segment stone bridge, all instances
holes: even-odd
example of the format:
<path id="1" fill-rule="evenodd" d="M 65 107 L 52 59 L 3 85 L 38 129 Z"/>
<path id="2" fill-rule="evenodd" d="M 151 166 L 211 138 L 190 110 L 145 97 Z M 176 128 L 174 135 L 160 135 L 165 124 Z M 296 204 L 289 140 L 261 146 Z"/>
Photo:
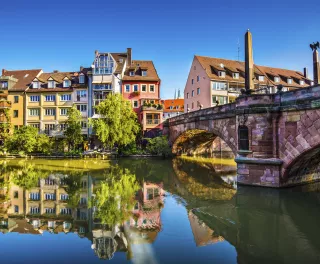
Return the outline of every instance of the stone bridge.
<path id="1" fill-rule="evenodd" d="M 281 187 L 316 181 L 320 178 L 320 86 L 273 94 L 257 94 L 240 97 L 233 103 L 191 112 L 169 119 L 164 131 L 169 137 L 174 155 L 181 153 L 181 138 L 188 136 L 190 140 L 201 133 L 207 133 L 209 137 L 202 137 L 209 142 L 218 137 L 228 145 L 234 154 L 237 165 L 237 181 L 241 184 L 275 187 Z M 206 143 L 202 142 L 197 145 Z"/>

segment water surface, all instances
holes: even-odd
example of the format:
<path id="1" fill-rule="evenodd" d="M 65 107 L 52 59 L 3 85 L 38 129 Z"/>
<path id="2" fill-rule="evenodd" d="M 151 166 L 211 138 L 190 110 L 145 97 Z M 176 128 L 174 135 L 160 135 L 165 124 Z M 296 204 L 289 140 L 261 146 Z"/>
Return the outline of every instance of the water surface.
<path id="1" fill-rule="evenodd" d="M 9 160 L 0 162 L 0 259 L 2 263 L 101 263 L 101 260 L 112 263 L 320 263 L 320 229 L 319 224 L 320 184 L 315 184 L 280 190 L 252 187 L 236 187 L 235 164 L 231 159 L 180 158 L 172 160 L 146 159 L 124 159 L 117 161 L 91 160 Z"/>

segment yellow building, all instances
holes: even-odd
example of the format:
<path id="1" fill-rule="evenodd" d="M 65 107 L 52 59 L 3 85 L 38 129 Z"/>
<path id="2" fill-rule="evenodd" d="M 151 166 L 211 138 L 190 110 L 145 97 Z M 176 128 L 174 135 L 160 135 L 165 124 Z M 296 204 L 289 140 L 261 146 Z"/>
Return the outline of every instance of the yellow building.
<path id="1" fill-rule="evenodd" d="M 81 91 L 82 96 L 87 95 L 87 88 L 85 78 L 85 74 L 82 72 L 60 72 L 56 71 L 52 73 L 43 73 L 32 80 L 32 84 L 26 92 L 26 124 L 37 128 L 40 133 L 45 133 L 51 136 L 57 137 L 62 136 L 65 129 L 65 123 L 67 119 L 67 113 L 74 103 L 79 101 L 77 90 Z M 87 134 L 87 101 L 81 101 L 81 104 L 76 104 L 77 108 L 81 113 L 83 117 L 82 124 L 82 133 Z"/>
<path id="2" fill-rule="evenodd" d="M 24 111 L 25 103 L 25 92 L 31 84 L 33 79 L 41 74 L 42 70 L 38 69 L 32 70 L 24 70 L 10 71 L 3 69 L 0 79 L 1 84 L 1 88 L 3 91 L 8 93 L 8 98 L 7 100 L 11 102 L 10 114 L 12 126 L 15 128 L 17 128 L 25 124 L 25 115 Z"/>

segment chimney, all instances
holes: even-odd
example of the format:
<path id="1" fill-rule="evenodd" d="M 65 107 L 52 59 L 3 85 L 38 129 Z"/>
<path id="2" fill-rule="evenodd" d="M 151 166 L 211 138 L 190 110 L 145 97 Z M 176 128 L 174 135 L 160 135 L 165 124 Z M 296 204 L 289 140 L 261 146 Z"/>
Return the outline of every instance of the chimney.
<path id="1" fill-rule="evenodd" d="M 313 54 L 313 69 L 314 81 L 314 85 L 316 85 L 320 84 L 320 69 L 319 62 L 318 53 L 317 49 L 314 49 Z"/>
<path id="2" fill-rule="evenodd" d="M 245 87 L 246 91 L 248 91 L 255 88 L 254 87 L 253 78 L 254 78 L 253 65 L 254 65 L 253 58 L 252 39 L 252 36 L 249 30 L 249 28 L 245 35 Z"/>
<path id="3" fill-rule="evenodd" d="M 127 60 L 128 66 L 131 66 L 132 62 L 132 48 L 127 48 Z"/>
<path id="4" fill-rule="evenodd" d="M 308 78 L 308 69 L 306 66 L 303 70 L 304 76 L 306 78 Z"/>
<path id="5" fill-rule="evenodd" d="M 6 69 L 2 69 L 2 75 L 3 75 L 8 71 Z"/>
<path id="6" fill-rule="evenodd" d="M 80 72 L 82 72 L 84 68 L 83 66 L 80 66 Z"/>
<path id="7" fill-rule="evenodd" d="M 59 71 L 58 70 L 54 70 L 53 73 L 58 73 Z"/>
<path id="8" fill-rule="evenodd" d="M 99 52 L 97 51 L 99 50 L 95 50 L 95 57 L 97 57 Z"/>

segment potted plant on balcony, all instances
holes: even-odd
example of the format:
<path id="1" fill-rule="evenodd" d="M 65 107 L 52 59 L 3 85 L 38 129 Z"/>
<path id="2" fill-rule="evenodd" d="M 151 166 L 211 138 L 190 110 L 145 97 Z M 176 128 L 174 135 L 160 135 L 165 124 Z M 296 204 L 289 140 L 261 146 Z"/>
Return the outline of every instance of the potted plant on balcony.
<path id="1" fill-rule="evenodd" d="M 157 110 L 162 110 L 163 109 L 163 105 L 159 104 L 157 106 Z"/>
<path id="2" fill-rule="evenodd" d="M 132 98 L 133 97 L 141 95 L 140 94 L 140 92 L 139 91 L 135 91 L 131 93 Z"/>
<path id="3" fill-rule="evenodd" d="M 157 108 L 157 105 L 156 104 L 152 104 L 153 109 L 154 108 Z"/>

